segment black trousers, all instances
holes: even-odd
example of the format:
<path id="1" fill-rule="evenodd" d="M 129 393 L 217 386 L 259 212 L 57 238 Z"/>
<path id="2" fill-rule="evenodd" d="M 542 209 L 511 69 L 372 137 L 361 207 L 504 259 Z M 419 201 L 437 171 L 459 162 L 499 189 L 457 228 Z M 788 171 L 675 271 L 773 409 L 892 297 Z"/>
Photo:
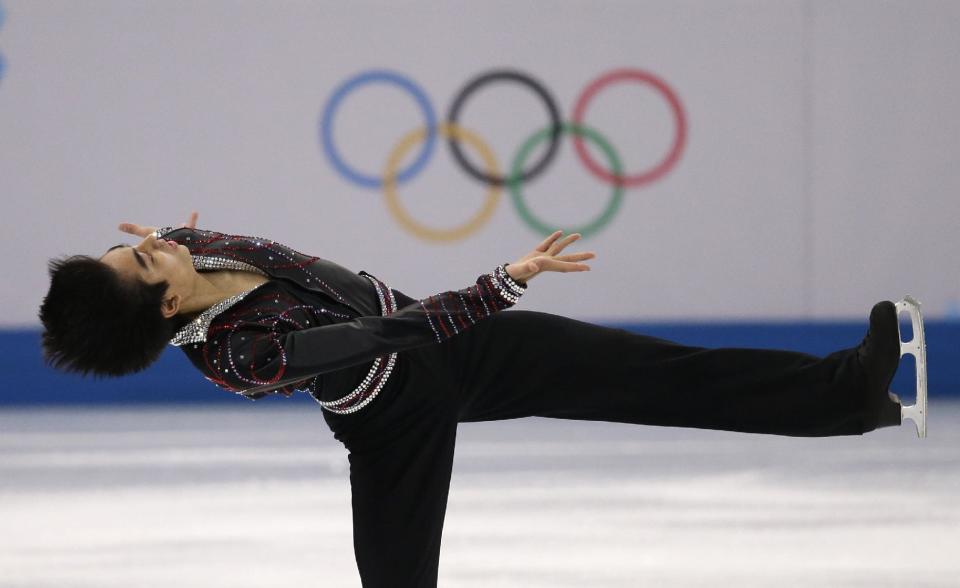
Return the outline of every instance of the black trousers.
<path id="1" fill-rule="evenodd" d="M 899 405 L 884 399 L 891 406 L 879 407 L 878 400 L 870 398 L 853 348 L 821 358 L 789 351 L 697 348 L 541 312 L 508 310 L 496 314 L 442 344 L 401 353 L 389 383 L 367 407 L 351 415 L 323 414 L 335 435 L 349 450 L 355 554 L 364 588 L 436 587 L 442 533 L 458 423 L 520 418 L 530 416 L 700 428 L 799 436 L 857 435 L 886 424 L 899 424 Z M 896 415 L 883 422 L 877 411 Z"/>

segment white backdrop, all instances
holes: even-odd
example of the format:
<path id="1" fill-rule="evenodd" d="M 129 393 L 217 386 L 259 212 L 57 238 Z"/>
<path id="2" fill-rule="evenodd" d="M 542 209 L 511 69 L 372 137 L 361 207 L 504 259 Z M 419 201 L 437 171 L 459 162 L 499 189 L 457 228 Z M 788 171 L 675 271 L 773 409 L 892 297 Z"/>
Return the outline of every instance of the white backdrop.
<path id="1" fill-rule="evenodd" d="M 163 2 L 1 0 L 5 19 L 0 30 L 0 192 L 3 196 L 3 327 L 32 326 L 47 283 L 46 259 L 69 253 L 97 254 L 126 238 L 114 229 L 118 221 L 177 225 L 196 207 L 202 228 L 263 236 L 377 276 L 413 297 L 470 285 L 478 274 L 527 252 L 541 237 L 524 223 L 505 191 L 489 222 L 462 240 L 441 243 L 422 239 L 397 224 L 381 190 L 359 187 L 334 170 L 320 142 L 320 115 L 335 89 L 352 76 L 376 68 L 406 75 L 423 89 L 440 121 L 465 82 L 496 67 L 522 70 L 543 83 L 568 121 L 578 96 L 590 81 L 615 68 L 636 68 L 660 77 L 678 96 L 689 128 L 680 160 L 659 180 L 625 191 L 622 205 L 611 223 L 577 247 L 598 252 L 591 273 L 540 276 L 520 306 L 592 320 L 864 318 L 874 300 L 914 293 L 931 317 L 957 313 L 960 294 L 959 120 L 953 107 L 960 90 L 960 4 L 953 2 L 500 2 Z M 666 154 L 676 131 L 667 102 L 647 84 L 611 85 L 592 102 L 585 121 L 613 145 L 629 173 L 649 168 Z M 400 137 L 424 123 L 414 100 L 400 89 L 383 84 L 365 86 L 344 98 L 332 134 L 346 161 L 377 176 Z M 460 122 L 488 143 L 502 169 L 510 165 L 521 142 L 549 123 L 543 105 L 519 85 L 499 84 L 483 88 L 467 101 Z M 439 226 L 459 225 L 478 209 L 487 188 L 463 173 L 442 141 L 420 173 L 399 187 L 399 199 L 417 220 Z M 589 173 L 564 135 L 559 154 L 543 174 L 523 187 L 531 209 L 558 226 L 580 223 L 600 213 L 612 188 Z"/>

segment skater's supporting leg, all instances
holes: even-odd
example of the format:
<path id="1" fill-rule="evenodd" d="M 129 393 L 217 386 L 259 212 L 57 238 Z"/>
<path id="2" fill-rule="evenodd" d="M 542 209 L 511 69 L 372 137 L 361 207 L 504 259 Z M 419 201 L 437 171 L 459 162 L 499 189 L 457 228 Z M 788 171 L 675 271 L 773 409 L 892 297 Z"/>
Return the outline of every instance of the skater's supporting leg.
<path id="1" fill-rule="evenodd" d="M 431 347 L 402 353 L 387 385 L 373 402 L 358 413 L 346 415 L 325 414 L 328 423 L 349 451 L 355 557 L 364 588 L 436 588 L 441 540 L 454 454 L 457 426 L 455 392 L 444 346 Z"/>
<path id="2" fill-rule="evenodd" d="M 492 316 L 492 326 L 456 343 L 455 353 L 463 367 L 459 415 L 460 421 L 482 421 L 534 416 L 691 427 L 802 436 L 858 434 L 892 422 L 878 422 L 875 406 L 855 349 L 840 351 L 824 358 L 788 351 L 749 349 L 709 349 L 687 346 L 545 313 L 515 310 Z"/>
<path id="3" fill-rule="evenodd" d="M 352 495 L 354 544 L 357 563 L 364 588 L 436 588 L 442 531 L 451 472 L 457 423 L 452 418 L 407 430 L 390 444 L 375 451 L 350 454 L 350 475 Z"/>

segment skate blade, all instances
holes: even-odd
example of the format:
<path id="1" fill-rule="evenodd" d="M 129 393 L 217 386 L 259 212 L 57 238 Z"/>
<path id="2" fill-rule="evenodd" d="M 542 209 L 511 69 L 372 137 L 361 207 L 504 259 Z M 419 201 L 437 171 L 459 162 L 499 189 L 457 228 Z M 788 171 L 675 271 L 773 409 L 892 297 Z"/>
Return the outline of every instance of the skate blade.
<path id="1" fill-rule="evenodd" d="M 906 297 L 895 304 L 898 316 L 903 312 L 907 312 L 911 318 L 913 337 L 911 341 L 905 342 L 901 339 L 900 345 L 901 355 L 911 354 L 915 356 L 916 372 L 916 399 L 915 404 L 908 406 L 902 404 L 901 411 L 902 418 L 912 420 L 916 426 L 918 437 L 925 438 L 927 431 L 926 425 L 927 407 L 927 375 L 926 352 L 923 322 L 920 302 L 908 294 Z"/>

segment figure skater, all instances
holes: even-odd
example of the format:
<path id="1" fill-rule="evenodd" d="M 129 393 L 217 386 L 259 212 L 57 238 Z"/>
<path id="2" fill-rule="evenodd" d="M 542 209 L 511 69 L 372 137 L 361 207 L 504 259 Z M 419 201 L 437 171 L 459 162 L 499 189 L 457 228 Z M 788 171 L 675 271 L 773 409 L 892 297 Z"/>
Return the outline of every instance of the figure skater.
<path id="1" fill-rule="evenodd" d="M 580 235 L 554 232 L 529 253 L 479 276 L 473 285 L 416 300 L 364 271 L 356 273 L 329 260 L 300 253 L 274 240 L 195 229 L 195 212 L 182 227 L 157 229 L 124 222 L 119 229 L 143 239 L 135 246 L 117 245 L 98 258 L 81 255 L 50 261 L 50 288 L 40 308 L 44 356 L 52 367 L 85 375 L 120 376 L 144 370 L 171 344 L 180 348 L 210 382 L 251 399 L 303 390 L 319 402 L 330 429 L 349 452 L 355 557 L 364 588 L 436 587 L 441 540 L 458 423 L 536 416 L 798 436 L 856 435 L 901 423 L 901 404 L 888 390 L 900 359 L 899 317 L 892 301 L 874 305 L 866 337 L 859 344 L 821 358 L 793 351 L 694 347 L 532 310 L 510 310 L 541 272 L 586 272 L 593 252 L 563 253 Z"/>

